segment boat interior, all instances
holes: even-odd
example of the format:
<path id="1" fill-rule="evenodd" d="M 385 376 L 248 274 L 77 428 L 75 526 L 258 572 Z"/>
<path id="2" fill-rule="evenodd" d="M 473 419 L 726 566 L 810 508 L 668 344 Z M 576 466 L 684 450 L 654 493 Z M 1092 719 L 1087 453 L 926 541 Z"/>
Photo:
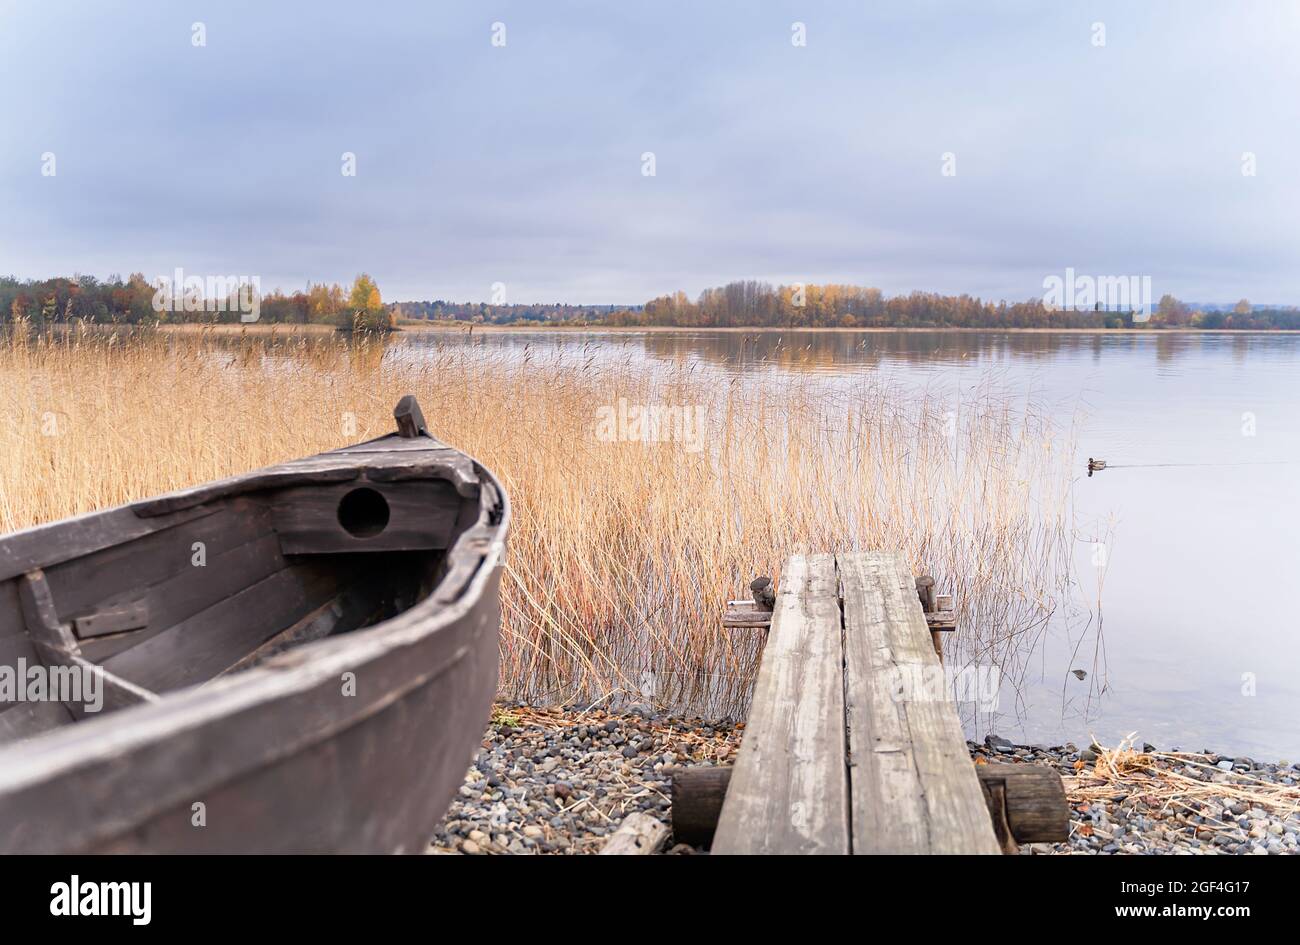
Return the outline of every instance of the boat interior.
<path id="1" fill-rule="evenodd" d="M 283 487 L 214 489 L 207 501 L 180 502 L 145 511 L 129 506 L 0 539 L 0 594 L 0 744 L 24 739 L 96 714 L 158 699 L 166 693 L 241 671 L 291 647 L 368 627 L 395 616 L 434 592 L 447 573 L 448 551 L 459 536 L 480 518 L 478 487 L 437 477 L 375 482 L 336 461 L 316 482 L 299 473 Z M 65 699 L 33 698 L 33 679 L 45 678 L 50 685 L 63 672 Z M 100 682 L 79 687 L 70 678 L 95 669 Z M 20 540 L 27 544 L 16 552 L 5 546 Z"/>

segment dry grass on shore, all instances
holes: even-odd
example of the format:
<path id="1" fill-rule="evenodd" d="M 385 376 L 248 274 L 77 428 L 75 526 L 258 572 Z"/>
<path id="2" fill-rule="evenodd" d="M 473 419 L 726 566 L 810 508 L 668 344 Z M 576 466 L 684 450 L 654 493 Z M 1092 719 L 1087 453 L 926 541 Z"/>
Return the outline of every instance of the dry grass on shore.
<path id="1" fill-rule="evenodd" d="M 742 711 L 759 651 L 754 635 L 720 628 L 719 611 L 757 573 L 777 574 L 784 557 L 797 551 L 897 547 L 959 597 L 968 659 L 998 663 L 1014 677 L 1016 656 L 1063 599 L 1069 577 L 1070 544 L 1064 446 L 1034 407 L 987 391 L 965 396 L 962 405 L 870 380 L 828 387 L 792 374 L 750 384 L 682 365 L 496 353 L 472 346 L 406 348 L 403 343 L 306 337 L 228 337 L 209 333 L 113 337 L 75 333 L 54 341 L 11 334 L 0 345 L 0 530 L 9 531 L 343 445 L 390 431 L 392 405 L 406 392 L 416 393 L 436 436 L 478 458 L 498 474 L 512 497 L 516 516 L 509 549 L 502 650 L 502 693 L 509 697 L 588 704 L 619 695 L 672 707 L 720 713 Z M 706 433 L 698 452 L 679 442 L 604 441 L 596 436 L 598 410 L 620 402 L 702 408 Z"/>
<path id="2" fill-rule="evenodd" d="M 1198 814 L 1209 801 L 1236 801 L 1289 816 L 1300 810 L 1300 788 L 1259 777 L 1245 771 L 1232 770 L 1224 771 L 1216 767 L 1214 756 L 1191 752 L 1138 751 L 1129 738 L 1112 749 L 1094 749 L 1098 756 L 1090 768 L 1079 761 L 1076 777 L 1064 779 L 1070 799 L 1073 804 L 1110 801 L 1119 794 L 1135 794 L 1176 814 Z M 1211 819 L 1202 828 L 1213 832 L 1226 825 Z"/>

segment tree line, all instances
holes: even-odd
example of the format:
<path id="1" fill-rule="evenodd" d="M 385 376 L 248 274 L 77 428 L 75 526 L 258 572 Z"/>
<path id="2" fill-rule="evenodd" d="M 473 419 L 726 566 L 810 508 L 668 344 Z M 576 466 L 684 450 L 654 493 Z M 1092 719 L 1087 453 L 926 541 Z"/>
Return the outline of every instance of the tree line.
<path id="1" fill-rule="evenodd" d="M 134 273 L 125 279 L 116 274 L 103 281 L 87 274 L 33 281 L 0 276 L 0 322 L 28 323 L 39 328 L 78 320 L 101 324 L 148 325 L 174 322 L 239 323 L 252 307 L 259 322 L 324 325 L 362 330 L 380 330 L 396 327 L 395 307 L 384 304 L 376 281 L 366 273 L 358 274 L 349 289 L 337 284 L 309 284 L 306 290 L 286 293 L 276 289 L 265 295 L 257 291 L 255 308 L 248 291 L 233 291 L 226 297 L 214 298 L 195 286 L 162 289 L 158 280 L 150 281 L 141 273 Z"/>
<path id="2" fill-rule="evenodd" d="M 479 302 L 453 302 L 439 299 L 430 301 L 399 302 L 395 307 L 396 317 L 421 320 L 449 320 L 491 324 L 538 323 L 598 323 L 618 311 L 641 311 L 639 306 L 631 308 L 614 305 L 587 305 L 560 303 L 498 304 Z"/>
<path id="3" fill-rule="evenodd" d="M 343 328 L 382 330 L 396 327 L 401 319 L 452 320 L 475 323 L 608 325 L 616 327 L 945 328 L 1104 328 L 1281 329 L 1300 330 L 1300 309 L 1293 307 L 1256 307 L 1243 299 L 1230 309 L 1186 304 L 1171 295 L 1164 295 L 1145 321 L 1132 311 L 1055 309 L 1039 298 L 1018 302 L 984 300 L 967 294 L 951 295 L 921 292 L 886 297 L 878 288 L 838 284 L 779 286 L 752 280 L 706 289 L 694 301 L 681 291 L 651 299 L 644 306 L 458 303 L 441 300 L 385 304 L 375 279 L 362 272 L 348 289 L 339 284 L 309 284 L 304 291 L 258 293 L 258 322 L 328 325 Z M 136 272 L 125 279 L 115 275 L 103 281 L 86 274 L 35 281 L 0 276 L 0 322 L 24 322 L 38 327 L 80 320 L 97 323 L 139 325 L 173 322 L 239 323 L 249 301 L 232 291 L 229 298 L 214 299 L 175 287 L 181 304 L 160 305 L 159 284 Z"/>
<path id="4" fill-rule="evenodd" d="M 704 290 L 694 301 L 681 291 L 650 300 L 639 310 L 621 310 L 610 313 L 604 323 L 614 326 L 670 326 L 712 328 L 746 327 L 937 328 L 1107 328 L 1300 329 L 1300 309 L 1293 307 L 1257 308 L 1244 299 L 1227 311 L 1212 307 L 1192 307 L 1171 295 L 1163 296 L 1144 321 L 1140 312 L 1107 310 L 1098 305 L 1088 310 L 1051 308 L 1040 297 L 1018 302 L 982 300 L 974 296 L 918 292 L 888 297 L 877 288 L 838 284 L 775 287 L 759 281 L 739 281 Z"/>

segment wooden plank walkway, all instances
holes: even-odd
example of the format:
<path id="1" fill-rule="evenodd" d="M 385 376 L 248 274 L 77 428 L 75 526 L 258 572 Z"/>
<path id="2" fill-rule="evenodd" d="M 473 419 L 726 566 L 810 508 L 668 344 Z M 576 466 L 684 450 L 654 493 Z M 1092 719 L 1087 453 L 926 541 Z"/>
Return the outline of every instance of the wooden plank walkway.
<path id="1" fill-rule="evenodd" d="M 834 556 L 826 555 L 791 558 L 782 577 L 739 757 L 728 789 L 712 852 L 827 854 L 849 853 L 848 818 L 848 785 L 844 768 L 845 721 L 843 679 L 843 640 Z M 788 711 L 797 701 L 801 712 Z"/>
<path id="2" fill-rule="evenodd" d="M 955 708 L 945 687 L 916 685 L 941 671 L 909 567 L 900 552 L 869 552 L 792 557 L 783 574 L 744 738 L 723 806 L 713 844 L 714 854 L 1000 853 L 978 778 L 969 757 Z"/>

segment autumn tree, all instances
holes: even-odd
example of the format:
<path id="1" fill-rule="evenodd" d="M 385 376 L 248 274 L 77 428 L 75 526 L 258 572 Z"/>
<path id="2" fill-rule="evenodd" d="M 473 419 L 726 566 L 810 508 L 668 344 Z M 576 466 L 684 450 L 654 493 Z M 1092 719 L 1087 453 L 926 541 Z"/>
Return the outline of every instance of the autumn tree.
<path id="1" fill-rule="evenodd" d="M 1166 294 L 1160 298 L 1153 322 L 1171 327 L 1180 327 L 1188 323 L 1190 319 L 1190 309 L 1182 302 L 1170 294 Z"/>
<path id="2" fill-rule="evenodd" d="M 396 326 L 393 317 L 384 307 L 379 289 L 372 277 L 365 273 L 360 273 L 355 279 L 349 297 L 348 308 L 351 313 L 353 330 L 362 331 L 388 330 Z"/>
<path id="3" fill-rule="evenodd" d="M 308 292 L 307 318 L 310 323 L 339 325 L 340 313 L 344 310 L 345 304 L 343 289 L 337 284 L 327 286 L 323 283 L 309 285 Z"/>

